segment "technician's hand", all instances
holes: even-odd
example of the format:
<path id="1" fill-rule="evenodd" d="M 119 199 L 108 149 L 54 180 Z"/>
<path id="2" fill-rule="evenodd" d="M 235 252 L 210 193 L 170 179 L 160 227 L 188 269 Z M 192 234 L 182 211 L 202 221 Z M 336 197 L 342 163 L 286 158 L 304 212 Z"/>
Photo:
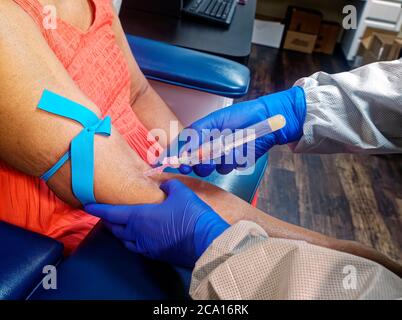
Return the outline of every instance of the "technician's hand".
<path id="1" fill-rule="evenodd" d="M 198 259 L 213 241 L 217 237 L 230 226 L 219 216 L 190 189 L 177 180 L 170 180 L 163 183 L 160 187 L 167 195 L 167 199 L 162 204 L 130 205 L 124 205 L 120 206 L 112 205 L 95 204 L 85 206 L 85 210 L 91 214 L 101 218 L 114 235 L 122 240 L 128 249 L 151 258 L 182 266 L 193 267 Z"/>
<path id="2" fill-rule="evenodd" d="M 202 138 L 202 129 L 218 129 L 222 131 L 225 129 L 235 130 L 245 128 L 278 114 L 284 115 L 286 122 L 286 126 L 278 131 L 267 135 L 256 140 L 255 149 L 255 161 L 266 153 L 273 145 L 291 143 L 299 140 L 303 134 L 303 128 L 306 112 L 306 104 L 304 90 L 298 86 L 285 91 L 261 97 L 257 100 L 242 102 L 220 110 L 216 111 L 192 124 L 190 128 L 195 129 Z M 202 177 L 208 176 L 216 169 L 219 174 L 228 174 L 234 169 L 240 167 L 238 162 L 236 162 L 236 155 L 234 152 L 231 157 L 226 158 L 222 157 L 220 164 L 200 164 L 190 167 L 184 164 L 180 168 L 181 173 L 186 174 L 190 173 L 193 169 L 196 174 Z M 205 141 L 205 137 L 201 139 L 201 143 Z M 224 161 L 228 159 L 231 161 Z"/>

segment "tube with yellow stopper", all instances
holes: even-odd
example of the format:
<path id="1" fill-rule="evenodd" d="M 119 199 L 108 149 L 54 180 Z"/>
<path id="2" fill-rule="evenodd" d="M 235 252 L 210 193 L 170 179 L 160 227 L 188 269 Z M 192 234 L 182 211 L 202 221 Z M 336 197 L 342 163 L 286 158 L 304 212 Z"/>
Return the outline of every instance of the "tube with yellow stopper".
<path id="1" fill-rule="evenodd" d="M 216 139 L 203 144 L 196 150 L 189 153 L 185 152 L 180 155 L 180 157 L 174 156 L 164 158 L 161 166 L 149 170 L 144 173 L 145 176 L 151 176 L 162 173 L 167 167 L 178 168 L 181 164 L 192 165 L 190 166 L 201 163 L 207 163 L 211 160 L 217 159 L 229 153 L 234 149 L 268 134 L 272 133 L 283 128 L 286 124 L 286 119 L 281 115 L 276 115 L 268 119 L 262 121 L 247 128 L 243 129 L 246 134 L 240 135 L 235 133 L 225 136 L 222 135 Z"/>

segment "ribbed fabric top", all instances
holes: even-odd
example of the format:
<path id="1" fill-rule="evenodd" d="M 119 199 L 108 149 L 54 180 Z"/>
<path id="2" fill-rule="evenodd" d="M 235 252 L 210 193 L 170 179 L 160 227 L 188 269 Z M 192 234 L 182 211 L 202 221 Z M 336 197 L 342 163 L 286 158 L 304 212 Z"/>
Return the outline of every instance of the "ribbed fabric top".
<path id="1" fill-rule="evenodd" d="M 130 106 L 130 91 L 131 81 L 128 66 L 122 52 L 117 44 L 112 30 L 113 14 L 110 0 L 90 0 L 94 14 L 93 22 L 88 31 L 84 32 L 57 17 L 57 26 L 55 30 L 45 28 L 43 22 L 45 18 L 43 7 L 38 0 L 14 0 L 28 13 L 37 24 L 50 47 L 67 70 L 71 77 L 81 90 L 85 94 L 99 107 L 103 115 L 110 115 L 114 126 L 126 139 L 132 148 L 145 160 L 148 148 L 156 142 L 146 140 L 148 132 L 137 117 Z"/>
<path id="2" fill-rule="evenodd" d="M 112 30 L 113 14 L 110 0 L 89 0 L 93 10 L 93 22 L 89 29 L 84 32 L 57 17 L 57 29 L 46 29 L 43 23 L 45 16 L 42 5 L 36 0 L 13 0 L 30 15 L 40 29 L 48 44 L 82 92 L 98 106 L 104 116 L 111 115 L 113 125 L 126 140 L 129 145 L 147 162 L 147 149 L 158 144 L 154 141 L 147 141 L 148 131 L 139 120 L 130 105 L 130 95 L 131 79 L 127 63 L 122 52 L 117 44 Z M 17 171 L 0 162 L 0 220 L 7 221 L 11 223 L 58 239 L 63 241 L 68 251 L 74 249 L 98 220 L 82 211 L 73 209 L 57 198 L 47 186 L 37 178 L 30 177 Z"/>

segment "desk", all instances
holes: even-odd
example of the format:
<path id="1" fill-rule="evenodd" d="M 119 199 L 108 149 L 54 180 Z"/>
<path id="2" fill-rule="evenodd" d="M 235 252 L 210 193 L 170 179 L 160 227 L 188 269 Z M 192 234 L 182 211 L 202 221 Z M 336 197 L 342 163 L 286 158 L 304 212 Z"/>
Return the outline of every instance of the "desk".
<path id="1" fill-rule="evenodd" d="M 256 0 L 249 0 L 246 5 L 238 5 L 232 22 L 229 28 L 212 25 L 207 22 L 192 20 L 186 17 L 181 19 L 148 13 L 122 7 L 120 14 L 120 18 L 125 32 L 130 34 L 160 41 L 175 45 L 209 53 L 225 57 L 242 63 L 246 63 L 251 51 L 251 43 L 256 6 Z"/>

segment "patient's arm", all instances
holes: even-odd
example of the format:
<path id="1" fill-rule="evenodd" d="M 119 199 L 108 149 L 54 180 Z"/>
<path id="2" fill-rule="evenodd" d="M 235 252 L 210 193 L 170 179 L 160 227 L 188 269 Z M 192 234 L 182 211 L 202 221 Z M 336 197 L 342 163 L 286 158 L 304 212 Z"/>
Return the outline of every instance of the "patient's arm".
<path id="1" fill-rule="evenodd" d="M 33 176 L 40 176 L 51 167 L 68 149 L 71 140 L 82 130 L 82 126 L 74 121 L 37 109 L 37 104 L 45 88 L 66 97 L 87 107 L 99 116 L 100 112 L 97 106 L 81 92 L 47 44 L 33 20 L 12 1 L 0 1 L 0 158 L 11 166 Z M 158 202 L 164 199 L 164 195 L 155 183 L 145 178 L 141 173 L 149 167 L 126 143 L 116 130 L 112 127 L 112 135 L 108 138 L 96 135 L 95 140 L 95 197 L 99 202 L 114 203 L 149 203 Z M 71 204 L 79 205 L 71 191 L 70 162 L 67 162 L 49 181 L 49 186 L 61 198 Z"/>
<path id="2" fill-rule="evenodd" d="M 37 109 L 37 104 L 45 88 L 60 94 L 85 106 L 100 115 L 98 107 L 84 95 L 74 83 L 48 46 L 37 27 L 30 18 L 11 1 L 0 3 L 0 158 L 12 166 L 30 175 L 39 176 L 51 167 L 68 149 L 70 142 L 83 128 L 75 122 Z M 149 168 L 127 144 L 117 131 L 112 128 L 112 135 L 108 138 L 97 135 L 95 139 L 95 196 L 98 202 L 116 204 L 156 203 L 164 200 L 164 193 L 158 188 L 159 181 L 145 178 L 142 173 Z M 270 236 L 304 240 L 322 246 L 336 248 L 345 245 L 344 251 L 358 250 L 354 254 L 362 255 L 379 262 L 394 270 L 397 268 L 383 256 L 354 244 L 345 243 L 275 219 L 252 207 L 235 196 L 206 183 L 186 177 L 181 178 L 225 219 L 232 223 L 242 219 L 251 220 L 261 224 Z M 79 205 L 71 191 L 70 165 L 68 161 L 49 181 L 49 187 L 60 197 L 71 204 Z M 173 175 L 162 175 L 160 179 L 169 179 Z"/>
<path id="3" fill-rule="evenodd" d="M 174 133 L 170 133 L 170 121 L 177 121 L 179 132 L 183 128 L 175 115 L 150 85 L 139 68 L 134 58 L 128 43 L 117 14 L 115 13 L 112 28 L 116 38 L 117 43 L 121 49 L 127 61 L 131 77 L 131 103 L 133 110 L 148 130 L 155 129 L 163 129 L 166 134 L 167 140 L 162 135 L 158 141 L 164 148 L 176 136 Z"/>
<path id="4" fill-rule="evenodd" d="M 398 264 L 372 248 L 366 246 L 354 241 L 343 240 L 335 239 L 313 231 L 282 221 L 267 214 L 253 207 L 246 202 L 231 194 L 206 182 L 188 177 L 163 173 L 160 177 L 153 178 L 158 182 L 173 178 L 179 179 L 194 191 L 195 191 L 199 197 L 205 201 L 223 218 L 231 224 L 235 223 L 241 220 L 249 220 L 257 223 L 272 237 L 306 241 L 312 244 L 345 252 L 366 258 L 374 261 L 382 265 L 402 277 L 402 266 Z"/>

